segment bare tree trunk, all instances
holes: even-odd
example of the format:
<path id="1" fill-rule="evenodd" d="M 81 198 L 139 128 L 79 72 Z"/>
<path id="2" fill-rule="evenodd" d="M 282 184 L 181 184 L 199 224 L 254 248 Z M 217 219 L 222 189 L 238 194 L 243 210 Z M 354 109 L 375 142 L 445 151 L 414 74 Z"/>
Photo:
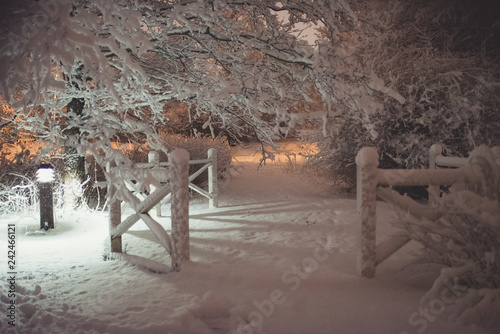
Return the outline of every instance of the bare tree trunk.
<path id="1" fill-rule="evenodd" d="M 73 143 L 77 143 L 80 138 L 80 129 L 78 126 L 74 126 L 67 129 L 68 142 L 65 146 L 64 159 L 64 188 L 65 192 L 64 196 L 65 204 L 73 208 L 79 207 L 83 201 L 83 195 L 82 184 L 85 178 L 85 156 L 80 155 L 76 147 Z M 80 98 L 73 98 L 67 106 L 67 110 L 68 118 L 81 119 L 83 115 L 84 99 Z"/>

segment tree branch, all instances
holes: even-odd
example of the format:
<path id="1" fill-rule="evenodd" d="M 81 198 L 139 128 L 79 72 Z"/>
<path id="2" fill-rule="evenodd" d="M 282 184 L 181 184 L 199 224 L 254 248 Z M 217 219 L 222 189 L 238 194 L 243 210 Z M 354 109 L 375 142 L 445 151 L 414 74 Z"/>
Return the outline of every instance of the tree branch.
<path id="1" fill-rule="evenodd" d="M 14 122 L 17 117 L 21 112 L 21 110 L 16 111 L 10 120 L 6 120 L 5 122 L 0 123 L 0 129 L 1 129 L 9 125 Z"/>

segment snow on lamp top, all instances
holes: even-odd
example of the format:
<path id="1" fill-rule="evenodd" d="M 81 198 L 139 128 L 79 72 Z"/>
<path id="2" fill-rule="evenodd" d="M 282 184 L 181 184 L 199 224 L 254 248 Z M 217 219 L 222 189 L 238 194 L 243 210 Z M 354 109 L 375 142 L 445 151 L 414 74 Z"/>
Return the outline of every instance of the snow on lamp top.
<path id="1" fill-rule="evenodd" d="M 47 182 L 53 182 L 54 180 L 54 171 L 51 165 L 46 163 L 44 163 L 40 165 L 36 174 L 37 176 L 37 180 L 42 183 Z"/>

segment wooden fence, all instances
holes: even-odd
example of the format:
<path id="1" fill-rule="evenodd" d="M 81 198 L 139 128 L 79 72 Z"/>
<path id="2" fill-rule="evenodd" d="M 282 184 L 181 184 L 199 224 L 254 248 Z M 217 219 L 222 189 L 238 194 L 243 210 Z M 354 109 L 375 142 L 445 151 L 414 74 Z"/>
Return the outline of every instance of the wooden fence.
<path id="1" fill-rule="evenodd" d="M 208 158 L 200 160 L 189 160 L 189 154 L 184 150 L 176 150 L 168 155 L 168 162 L 160 162 L 158 152 L 149 153 L 149 162 L 135 164 L 132 168 L 128 168 L 107 166 L 108 175 L 113 177 L 109 178 L 108 190 L 110 199 L 109 208 L 110 251 L 113 257 L 122 258 L 131 262 L 146 265 L 150 269 L 157 272 L 180 271 L 182 260 L 189 260 L 189 215 L 188 211 L 189 203 L 189 188 L 209 198 L 209 207 L 216 207 L 218 203 L 217 198 L 218 191 L 217 180 L 217 154 L 214 148 L 208 150 Z M 171 256 L 171 267 L 153 261 L 122 253 L 122 235 L 126 232 L 139 220 L 143 220 L 154 235 Z M 159 223 L 148 212 L 156 206 L 157 216 L 161 216 L 161 203 L 166 200 L 171 200 L 171 238 Z M 146 173 L 154 179 L 156 186 L 150 186 L 149 193 L 143 192 L 140 185 L 137 181 L 140 175 Z M 208 192 L 190 182 L 206 170 L 208 170 Z M 122 202 L 127 202 L 136 212 L 122 221 Z M 117 189 L 112 179 L 118 179 L 125 183 L 126 189 Z M 189 176 L 189 165 L 202 164 L 201 168 Z M 119 190 L 122 196 L 116 196 Z"/>
<path id="2" fill-rule="evenodd" d="M 217 152 L 215 148 L 210 148 L 207 153 L 207 159 L 191 160 L 189 161 L 189 165 L 203 165 L 195 172 L 189 176 L 189 188 L 205 197 L 209 199 L 209 207 L 213 208 L 218 206 L 218 186 L 217 163 Z M 169 168 L 172 164 L 169 162 L 161 162 L 159 152 L 153 151 L 148 154 L 148 163 L 139 163 L 135 164 L 136 168 L 152 169 L 157 168 L 155 169 Z M 191 182 L 207 170 L 208 176 L 208 191 L 203 189 Z M 161 216 L 161 205 L 157 205 L 156 210 L 157 216 Z M 162 202 L 168 202 L 171 196 L 169 193 Z M 129 184 L 135 191 L 137 186 Z"/>
<path id="3" fill-rule="evenodd" d="M 391 169 L 378 169 L 378 154 L 376 149 L 372 147 L 361 148 L 356 158 L 357 170 L 357 209 L 360 221 L 360 249 L 357 266 L 361 276 L 370 278 L 375 276 L 376 267 L 386 259 L 410 241 L 410 237 L 405 234 L 392 237 L 377 245 L 376 240 L 376 196 L 394 204 L 403 210 L 419 218 L 425 218 L 430 221 L 435 221 L 441 217 L 440 212 L 432 205 L 440 198 L 440 185 L 451 185 L 471 176 L 475 168 L 466 168 L 467 158 L 446 157 L 442 155 L 443 148 L 439 145 L 433 145 L 430 150 L 430 168 L 405 170 Z M 390 189 L 393 186 L 429 186 L 429 206 L 419 203 Z M 453 169 L 438 169 L 438 167 L 461 167 Z"/>

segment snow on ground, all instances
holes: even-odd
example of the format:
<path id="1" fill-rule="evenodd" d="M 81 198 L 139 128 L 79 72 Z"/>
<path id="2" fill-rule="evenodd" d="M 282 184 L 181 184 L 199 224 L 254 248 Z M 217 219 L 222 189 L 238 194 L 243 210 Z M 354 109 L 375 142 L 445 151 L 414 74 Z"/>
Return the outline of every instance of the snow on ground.
<path id="1" fill-rule="evenodd" d="M 356 202 L 353 195 L 336 193 L 329 182 L 319 177 L 299 176 L 284 153 L 307 149 L 287 141 L 277 162 L 269 163 L 257 170 L 258 152 L 254 157 L 255 149 L 236 148 L 231 180 L 221 185 L 220 208 L 209 210 L 206 200 L 193 199 L 190 208 L 191 261 L 184 263 L 181 273 L 157 274 L 123 261 L 103 261 L 103 242 L 107 234 L 107 217 L 105 213 L 83 212 L 57 212 L 56 228 L 46 234 L 32 233 L 38 229 L 38 218 L 33 215 L 1 217 L 3 259 L 7 257 L 7 223 L 15 223 L 17 228 L 16 327 L 8 326 L 7 312 L 9 283 L 4 278 L 0 285 L 0 333 L 142 333 L 202 334 L 207 333 L 267 334 L 424 333 L 498 333 L 498 329 L 461 326 L 446 320 L 446 307 L 455 290 L 445 295 L 448 299 L 421 306 L 418 302 L 437 275 L 436 269 L 425 266 L 408 266 L 414 246 L 408 245 L 379 266 L 375 279 L 360 278 L 356 272 L 357 237 Z M 124 249 L 129 253 L 168 263 L 167 254 L 143 222 L 138 222 L 123 238 Z M 395 232 L 392 225 L 396 218 L 388 204 L 378 203 L 378 240 Z M 163 211 L 166 216 L 157 219 L 168 229 L 170 223 L 169 206 L 165 204 Z M 6 261 L 2 260 L 2 271 L 6 268 Z"/>

